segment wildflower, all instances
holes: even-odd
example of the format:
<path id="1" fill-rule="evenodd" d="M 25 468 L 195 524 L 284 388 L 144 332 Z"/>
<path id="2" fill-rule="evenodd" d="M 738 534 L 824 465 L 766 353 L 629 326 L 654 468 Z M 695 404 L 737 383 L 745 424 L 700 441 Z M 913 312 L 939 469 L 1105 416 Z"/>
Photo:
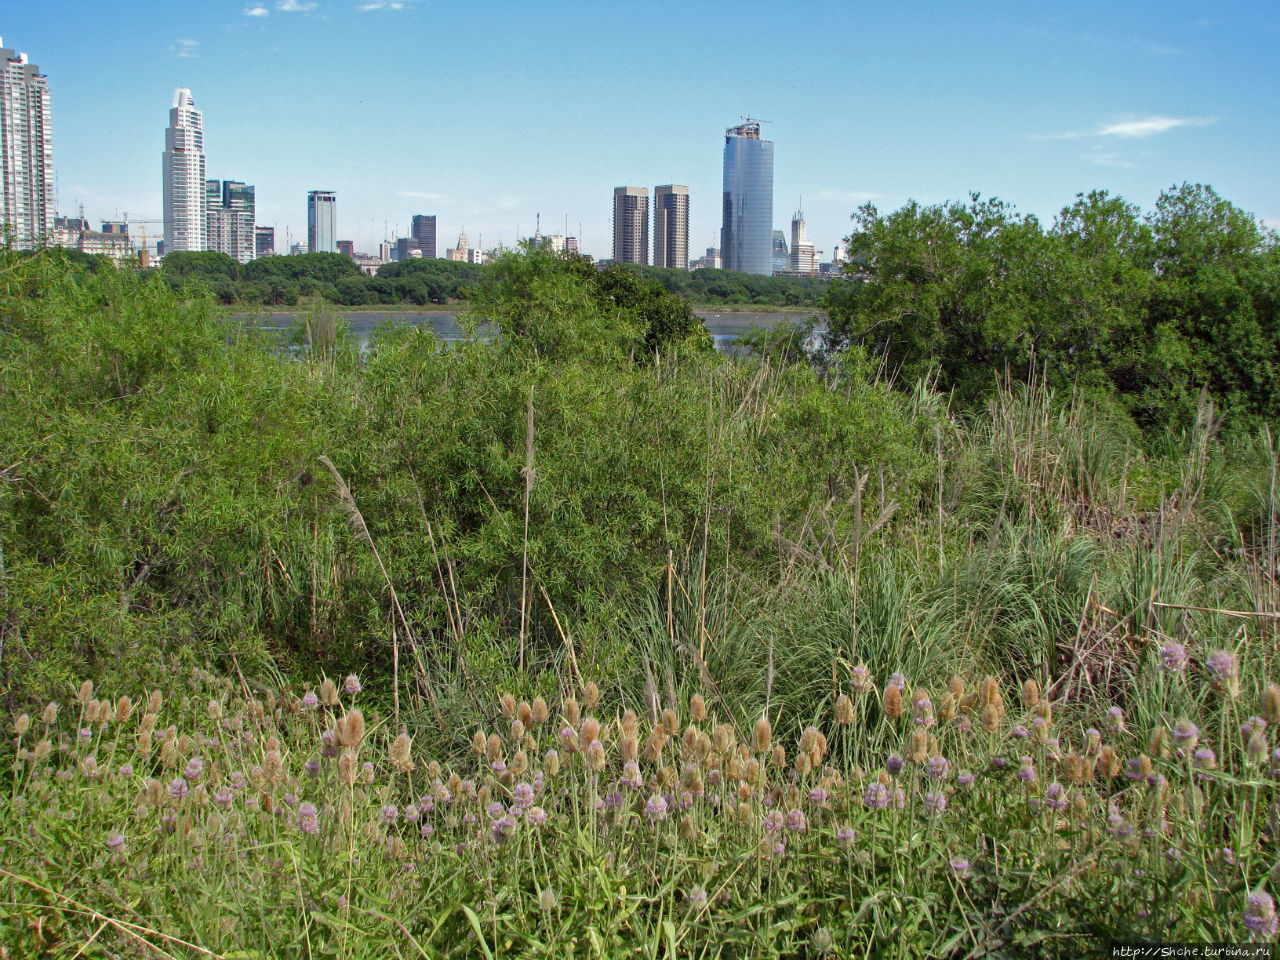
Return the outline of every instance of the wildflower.
<path id="1" fill-rule="evenodd" d="M 944 792 L 937 791 L 929 791 L 924 796 L 924 805 L 926 812 L 932 815 L 937 815 L 945 811 L 947 804 L 947 798 Z"/>
<path id="2" fill-rule="evenodd" d="M 125 763 L 118 771 L 121 778 L 128 779 L 133 777 L 135 771 L 133 765 L 130 763 Z"/>
<path id="3" fill-rule="evenodd" d="M 1248 761 L 1256 763 L 1261 762 L 1267 755 L 1268 749 L 1268 745 L 1264 735 L 1260 732 L 1255 731 L 1250 737 L 1246 746 L 1246 754 Z"/>
<path id="4" fill-rule="evenodd" d="M 313 690 L 308 690 L 302 699 L 302 707 L 307 710 L 313 710 L 317 708 L 320 702 L 318 697 Z"/>
<path id="5" fill-rule="evenodd" d="M 990 761 L 991 766 L 995 769 L 1000 770 L 1007 766 L 1008 762 L 1007 758 L 1000 756 L 993 756 Z"/>
<path id="6" fill-rule="evenodd" d="M 543 768 L 547 776 L 552 777 L 556 776 L 560 769 L 560 759 L 558 751 L 553 749 L 546 752 L 543 761 Z"/>
<path id="7" fill-rule="evenodd" d="M 890 795 L 887 787 L 877 781 L 873 781 L 866 789 L 864 796 L 864 803 L 869 809 L 882 810 L 890 804 Z"/>
<path id="8" fill-rule="evenodd" d="M 234 794 L 229 790 L 224 788 L 217 791 L 213 796 L 214 803 L 224 809 L 230 806 L 234 798 Z"/>
<path id="9" fill-rule="evenodd" d="M 931 701 L 926 697 L 916 701 L 913 706 L 913 715 L 915 724 L 922 727 L 928 727 L 933 725 L 935 721 L 934 709 Z"/>
<path id="10" fill-rule="evenodd" d="M 587 764 L 590 769 L 595 772 L 599 772 L 603 770 L 606 764 L 606 754 L 602 743 L 597 738 L 590 741 L 585 754 Z"/>
<path id="11" fill-rule="evenodd" d="M 966 859 L 962 857 L 956 857 L 949 860 L 949 865 L 954 874 L 958 876 L 963 876 L 969 873 L 971 866 L 970 862 Z"/>
<path id="12" fill-rule="evenodd" d="M 851 673 L 850 687 L 852 692 L 857 693 L 863 693 L 870 689 L 872 685 L 872 679 L 868 668 L 864 663 L 860 663 L 852 668 Z"/>
<path id="13" fill-rule="evenodd" d="M 205 765 L 203 760 L 198 757 L 193 757 L 188 761 L 183 774 L 188 781 L 198 780 L 203 773 Z"/>
<path id="14" fill-rule="evenodd" d="M 900 687 L 890 684 L 885 689 L 883 697 L 883 711 L 886 716 L 891 718 L 895 718 L 901 715 L 903 711 L 903 703 L 901 689 Z"/>
<path id="15" fill-rule="evenodd" d="M 315 778 L 319 775 L 321 767 L 321 762 L 319 758 L 314 756 L 305 761 L 304 768 L 309 777 Z"/>
<path id="16" fill-rule="evenodd" d="M 600 695 L 599 689 L 597 685 L 594 681 L 588 681 L 583 692 L 583 702 L 586 709 L 591 710 L 598 704 Z"/>
<path id="17" fill-rule="evenodd" d="M 125 842 L 125 838 L 120 832 L 113 830 L 108 833 L 106 843 L 109 848 L 117 851 L 121 849 Z"/>
<path id="18" fill-rule="evenodd" d="M 1016 724 L 1011 732 L 1013 736 L 1019 739 L 1026 739 L 1029 735 L 1029 731 L 1021 724 Z"/>
<path id="19" fill-rule="evenodd" d="M 900 693 L 905 690 L 907 683 L 905 675 L 900 672 L 894 672 L 890 677 L 888 685 L 897 688 Z"/>
<path id="20" fill-rule="evenodd" d="M 917 729 L 912 731 L 908 757 L 914 763 L 924 763 L 930 754 L 930 738 L 924 729 Z"/>
<path id="21" fill-rule="evenodd" d="M 690 718 L 695 723 L 701 723 L 707 718 L 707 710 L 704 698 L 700 694 L 696 694 L 691 698 L 690 705 Z"/>
<path id="22" fill-rule="evenodd" d="M 1239 695 L 1239 679 L 1237 666 L 1234 658 L 1231 653 L 1225 650 L 1216 650 L 1206 658 L 1205 665 L 1211 687 L 1216 691 L 1227 694 L 1233 698 Z"/>
<path id="23" fill-rule="evenodd" d="M 1056 812 L 1065 809 L 1069 802 L 1066 788 L 1060 783 L 1055 781 L 1050 783 L 1045 790 L 1045 805 L 1051 810 Z"/>
<path id="24" fill-rule="evenodd" d="M 357 675 L 353 673 L 348 675 L 345 679 L 343 688 L 345 693 L 349 696 L 354 696 L 360 693 L 362 689 L 360 681 Z"/>
<path id="25" fill-rule="evenodd" d="M 1189 659 L 1185 648 L 1182 644 L 1175 641 L 1169 641 L 1161 646 L 1159 652 L 1161 667 L 1164 671 L 1172 673 L 1184 671 L 1187 666 Z"/>
<path id="26" fill-rule="evenodd" d="M 497 844 L 501 844 L 506 842 L 514 832 L 517 824 L 516 819 L 508 815 L 498 819 L 492 826 L 490 830 L 491 839 Z"/>
<path id="27" fill-rule="evenodd" d="M 298 827 L 302 832 L 313 836 L 319 833 L 318 811 L 315 805 L 309 802 L 303 802 L 298 808 Z"/>
<path id="28" fill-rule="evenodd" d="M 949 768 L 949 764 L 945 757 L 939 755 L 935 755 L 928 760 L 925 771 L 928 778 L 937 781 L 944 780 L 947 776 Z"/>
<path id="29" fill-rule="evenodd" d="M 815 950 L 820 957 L 826 954 L 834 947 L 834 939 L 830 931 L 825 927 L 819 927 L 814 933 L 812 942 Z"/>
<path id="30" fill-rule="evenodd" d="M 1258 937 L 1272 937 L 1276 935 L 1280 922 L 1277 917 L 1275 903 L 1272 897 L 1261 889 L 1248 895 L 1244 915 L 1244 922 L 1247 929 Z"/>
<path id="31" fill-rule="evenodd" d="M 1108 833 L 1117 838 L 1124 839 L 1132 835 L 1133 831 L 1133 826 L 1122 816 L 1117 808 L 1113 807 L 1109 810 L 1108 821 Z"/>
<path id="32" fill-rule="evenodd" d="M 784 816 L 780 810 L 773 809 L 767 812 L 764 817 L 763 824 L 766 833 L 777 833 L 783 828 L 785 820 Z"/>
<path id="33" fill-rule="evenodd" d="M 229 777 L 229 784 L 232 790 L 240 790 L 244 788 L 246 784 L 246 779 L 244 774 L 240 771 L 233 771 Z"/>
<path id="34" fill-rule="evenodd" d="M 896 754 L 892 754 L 886 759 L 885 768 L 887 773 L 891 776 L 895 777 L 899 775 L 903 769 L 905 765 L 904 759 Z"/>
<path id="35" fill-rule="evenodd" d="M 1263 714 L 1270 723 L 1280 723 L 1280 685 L 1272 683 L 1265 688 L 1263 696 Z"/>
<path id="36" fill-rule="evenodd" d="M 1118 734 L 1123 733 L 1125 729 L 1124 712 L 1119 706 L 1113 706 L 1109 708 L 1107 715 L 1107 726 L 1109 731 L 1114 734 Z"/>
<path id="37" fill-rule="evenodd" d="M 1017 772 L 1018 779 L 1028 783 L 1033 782 L 1037 779 L 1037 773 L 1032 758 L 1024 756 L 1021 760 L 1021 764 Z"/>
<path id="38" fill-rule="evenodd" d="M 643 785 L 643 779 L 638 764 L 634 761 L 628 761 L 623 768 L 622 776 L 619 782 L 623 786 L 633 789 L 640 789 Z"/>
<path id="39" fill-rule="evenodd" d="M 540 827 L 547 821 L 547 812 L 540 806 L 531 806 L 527 812 L 526 817 L 527 821 L 534 827 Z"/>
<path id="40" fill-rule="evenodd" d="M 521 783 L 516 785 L 513 791 L 513 801 L 515 806 L 522 811 L 527 810 L 533 805 L 534 799 L 534 791 L 532 786 L 527 783 Z"/>
<path id="41" fill-rule="evenodd" d="M 41 722 L 46 725 L 50 725 L 55 722 L 59 708 L 59 705 L 55 702 L 49 702 L 44 709 L 41 718 Z"/>
<path id="42" fill-rule="evenodd" d="M 1086 747 L 1088 751 L 1095 752 L 1101 748 L 1101 734 L 1099 730 L 1091 727 L 1086 730 Z"/>
<path id="43" fill-rule="evenodd" d="M 393 742 L 390 751 L 390 762 L 393 768 L 402 773 L 410 773 L 416 768 L 411 756 L 412 741 L 403 727 L 400 733 Z"/>
<path id="44" fill-rule="evenodd" d="M 558 901 L 558 897 L 557 893 L 553 887 L 546 887 L 539 893 L 539 908 L 542 912 L 547 913 L 554 911 L 557 907 Z"/>
<path id="45" fill-rule="evenodd" d="M 807 831 L 807 820 L 803 811 L 799 809 L 792 809 L 787 815 L 787 828 L 790 832 L 797 833 L 803 833 Z"/>
<path id="46" fill-rule="evenodd" d="M 1173 727 L 1173 742 L 1178 749 L 1189 753 L 1194 751 L 1198 741 L 1199 731 L 1195 724 L 1189 720 L 1182 719 Z"/>
<path id="47" fill-rule="evenodd" d="M 757 753 L 763 754 L 771 752 L 771 724 L 766 716 L 761 716 L 756 722 L 754 728 L 754 745 Z"/>
<path id="48" fill-rule="evenodd" d="M 1212 749 L 1203 747 L 1196 750 L 1193 755 L 1193 765 L 1195 769 L 1203 771 L 1210 771 L 1216 769 L 1216 755 Z"/>
<path id="49" fill-rule="evenodd" d="M 840 844 L 847 847 L 852 846 L 856 838 L 856 834 L 852 827 L 846 826 L 842 826 L 835 829 L 835 837 Z"/>
<path id="50" fill-rule="evenodd" d="M 361 766 L 361 771 L 363 779 L 366 784 L 374 782 L 374 767 L 371 761 L 366 761 Z"/>
<path id="51" fill-rule="evenodd" d="M 30 726 L 30 716 L 26 712 L 17 717 L 13 724 L 13 728 L 18 737 L 22 737 L 26 733 Z"/>
<path id="52" fill-rule="evenodd" d="M 835 717 L 837 724 L 844 726 L 851 724 L 854 719 L 854 709 L 853 704 L 847 694 L 841 693 L 837 698 L 835 704 Z"/>
<path id="53" fill-rule="evenodd" d="M 1144 753 L 1138 756 L 1130 758 L 1127 762 L 1125 775 L 1127 779 L 1132 781 L 1143 780 L 1152 772 L 1151 761 Z"/>
<path id="54" fill-rule="evenodd" d="M 816 787 L 811 790 L 809 795 L 810 801 L 816 805 L 821 805 L 826 803 L 829 799 L 830 795 L 829 791 L 821 787 Z"/>
<path id="55" fill-rule="evenodd" d="M 186 798 L 189 792 L 188 782 L 183 777 L 178 777 L 170 782 L 169 792 L 172 799 L 179 800 Z"/>
<path id="56" fill-rule="evenodd" d="M 668 804 L 664 797 L 654 794 L 649 799 L 646 804 L 645 812 L 650 821 L 655 822 L 666 819 L 668 808 Z"/>

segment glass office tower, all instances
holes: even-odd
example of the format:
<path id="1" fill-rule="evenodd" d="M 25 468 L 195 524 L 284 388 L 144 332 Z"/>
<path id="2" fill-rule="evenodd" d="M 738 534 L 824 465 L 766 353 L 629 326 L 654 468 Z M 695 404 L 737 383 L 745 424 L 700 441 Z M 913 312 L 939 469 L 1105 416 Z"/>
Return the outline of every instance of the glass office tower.
<path id="1" fill-rule="evenodd" d="M 336 195 L 330 191 L 317 190 L 308 192 L 308 252 L 336 252 Z"/>
<path id="2" fill-rule="evenodd" d="M 723 201 L 721 248 L 724 269 L 769 276 L 773 271 L 773 245 L 772 240 L 773 142 L 760 139 L 759 121 L 744 119 L 743 123 L 726 131 L 724 152 Z"/>

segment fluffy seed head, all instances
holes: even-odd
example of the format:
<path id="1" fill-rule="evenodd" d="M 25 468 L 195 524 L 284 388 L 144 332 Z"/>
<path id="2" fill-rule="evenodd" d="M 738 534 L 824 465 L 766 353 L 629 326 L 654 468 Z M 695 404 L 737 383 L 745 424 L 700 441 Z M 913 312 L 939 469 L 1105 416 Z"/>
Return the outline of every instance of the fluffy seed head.
<path id="1" fill-rule="evenodd" d="M 754 726 L 754 744 L 756 752 L 763 754 L 771 751 L 771 725 L 767 717 L 762 715 L 756 722 Z"/>
<path id="2" fill-rule="evenodd" d="M 995 703 L 989 701 L 983 709 L 982 718 L 982 727 L 988 733 L 996 733 L 999 729 L 1001 716 L 999 709 Z"/>
<path id="3" fill-rule="evenodd" d="M 337 687 L 332 679 L 325 677 L 320 686 L 319 695 L 321 702 L 325 705 L 331 707 L 337 705 L 339 698 Z"/>
<path id="4" fill-rule="evenodd" d="M 392 767 L 401 773 L 409 773 L 416 767 L 411 757 L 412 742 L 404 728 L 392 743 L 389 754 L 389 759 Z"/>
<path id="5" fill-rule="evenodd" d="M 929 740 L 927 732 L 922 729 L 915 729 L 912 733 L 908 755 L 910 760 L 915 763 L 924 763 L 929 755 Z"/>
<path id="6" fill-rule="evenodd" d="M 850 688 L 852 693 L 864 693 L 872 688 L 872 680 L 870 672 L 866 664 L 861 662 L 853 667 L 851 671 Z"/>
<path id="7" fill-rule="evenodd" d="M 661 714 L 661 722 L 668 735 L 673 737 L 679 735 L 679 720 L 678 716 L 674 710 L 669 708 L 663 710 Z"/>
<path id="8" fill-rule="evenodd" d="M 338 774 L 340 783 L 347 787 L 352 787 L 355 782 L 359 765 L 357 756 L 354 750 L 349 747 L 343 750 L 338 762 Z"/>
<path id="9" fill-rule="evenodd" d="M 600 692 L 597 684 L 593 681 L 588 681 L 583 692 L 583 702 L 586 709 L 589 710 L 594 709 L 598 703 L 600 698 Z"/>
<path id="10" fill-rule="evenodd" d="M 1262 714 L 1267 721 L 1273 724 L 1280 723 L 1280 684 L 1270 683 L 1265 689 L 1263 695 Z"/>
<path id="11" fill-rule="evenodd" d="M 1171 754 L 1169 731 L 1162 725 L 1158 725 L 1153 728 L 1149 737 L 1148 748 L 1148 753 L 1158 758 L 1168 758 Z"/>
<path id="12" fill-rule="evenodd" d="M 157 715 L 163 704 L 163 697 L 161 691 L 157 690 L 153 690 L 149 695 L 147 707 L 147 711 Z"/>
<path id="13" fill-rule="evenodd" d="M 92 680 L 86 680 L 82 682 L 76 695 L 76 700 L 83 706 L 87 706 L 93 695 L 94 686 Z"/>
<path id="14" fill-rule="evenodd" d="M 522 701 L 517 705 L 516 718 L 516 722 L 520 723 L 523 731 L 533 727 L 533 714 L 531 705 L 526 701 Z"/>
<path id="15" fill-rule="evenodd" d="M 514 719 L 516 715 L 517 705 L 516 701 L 513 695 L 508 692 L 501 695 L 500 702 L 500 706 L 502 714 L 507 720 Z"/>
<path id="16" fill-rule="evenodd" d="M 1033 678 L 1027 678 L 1022 685 L 1022 698 L 1024 709 L 1031 710 L 1039 704 L 1040 700 L 1040 688 L 1038 682 Z"/>
<path id="17" fill-rule="evenodd" d="M 577 700 L 570 696 L 564 703 L 564 716 L 570 725 L 576 727 L 580 721 L 581 717 L 580 708 Z"/>
<path id="18" fill-rule="evenodd" d="M 24 735 L 30 727 L 30 717 L 28 713 L 23 713 L 16 718 L 13 725 L 14 732 L 20 737 Z"/>
<path id="19" fill-rule="evenodd" d="M 41 720 L 45 725 L 49 725 L 55 722 L 59 708 L 59 705 L 55 702 L 49 702 L 44 709 L 42 713 Z"/>
<path id="20" fill-rule="evenodd" d="M 517 777 L 522 776 L 529 769 L 529 761 L 527 753 L 523 750 L 515 752 L 509 768 L 512 775 Z"/>
<path id="21" fill-rule="evenodd" d="M 665 728 L 661 726 L 654 726 L 646 742 L 644 754 L 647 760 L 655 763 L 659 761 L 668 738 Z"/>
<path id="22" fill-rule="evenodd" d="M 580 738 L 582 743 L 587 745 L 600 739 L 602 726 L 599 720 L 593 716 L 588 716 L 583 719 L 580 730 Z"/>
<path id="23" fill-rule="evenodd" d="M 484 756 L 487 750 L 487 738 L 481 729 L 477 728 L 472 737 L 471 742 L 472 749 L 477 755 Z"/>
<path id="24" fill-rule="evenodd" d="M 772 755 L 772 764 L 776 767 L 781 768 L 786 766 L 786 750 L 784 745 L 780 744 L 775 746 Z"/>
<path id="25" fill-rule="evenodd" d="M 963 678 L 958 675 L 954 675 L 949 682 L 949 691 L 955 698 L 957 702 L 963 699 L 965 695 L 965 684 Z"/>
<path id="26" fill-rule="evenodd" d="M 1268 744 L 1262 731 L 1255 731 L 1250 737 L 1246 745 L 1246 757 L 1252 762 L 1260 762 L 1267 757 L 1268 751 Z"/>
<path id="27" fill-rule="evenodd" d="M 603 770 L 606 764 L 606 755 L 603 744 L 597 739 L 591 741 L 585 752 L 586 761 L 589 768 L 594 772 L 599 772 Z"/>
<path id="28" fill-rule="evenodd" d="M 492 733 L 487 738 L 485 754 L 490 761 L 495 761 L 502 758 L 504 748 L 502 740 L 496 733 Z"/>
<path id="29" fill-rule="evenodd" d="M 903 700 L 900 688 L 895 685 L 890 685 L 885 688 L 883 699 L 883 711 L 886 716 L 892 718 L 898 718 L 903 712 Z"/>
<path id="30" fill-rule="evenodd" d="M 132 712 L 133 706 L 132 699 L 125 694 L 117 699 L 115 707 L 115 718 L 117 722 L 122 723 L 128 719 Z"/>
<path id="31" fill-rule="evenodd" d="M 345 747 L 354 748 L 358 746 L 364 736 L 365 723 L 363 715 L 359 709 L 354 708 L 347 711 L 339 722 L 338 729 L 339 742 Z"/>
<path id="32" fill-rule="evenodd" d="M 852 723 L 854 719 L 854 710 L 852 702 L 847 694 L 841 693 L 837 698 L 835 704 L 835 717 L 837 724 L 844 726 Z"/>
<path id="33" fill-rule="evenodd" d="M 542 696 L 538 696 L 534 700 L 531 707 L 531 714 L 532 720 L 535 725 L 540 725 L 548 720 L 549 714 L 549 709 L 545 700 Z"/>
<path id="34" fill-rule="evenodd" d="M 558 751 L 553 749 L 548 751 L 544 757 L 543 764 L 543 768 L 547 776 L 554 777 L 559 773 L 560 767 L 560 757 Z"/>
<path id="35" fill-rule="evenodd" d="M 733 727 L 728 724 L 718 724 L 714 730 L 714 747 L 717 753 L 723 756 L 727 756 L 732 751 L 735 737 Z"/>
<path id="36" fill-rule="evenodd" d="M 638 738 L 634 732 L 625 732 L 619 740 L 619 754 L 620 760 L 624 763 L 636 761 L 639 755 L 639 742 Z"/>
<path id="37" fill-rule="evenodd" d="M 704 698 L 700 694 L 696 694 L 691 698 L 690 705 L 690 718 L 695 723 L 700 723 L 706 720 L 707 714 L 707 710 Z"/>

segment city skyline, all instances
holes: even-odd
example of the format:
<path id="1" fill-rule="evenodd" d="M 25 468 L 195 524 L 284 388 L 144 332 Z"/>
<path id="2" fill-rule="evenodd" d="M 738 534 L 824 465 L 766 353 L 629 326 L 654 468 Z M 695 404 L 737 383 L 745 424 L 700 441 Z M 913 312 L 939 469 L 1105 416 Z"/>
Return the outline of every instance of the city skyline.
<path id="1" fill-rule="evenodd" d="M 256 184 L 259 224 L 276 227 L 278 250 L 306 237 L 305 192 L 320 183 L 342 196 L 339 236 L 366 250 L 407 233 L 413 213 L 435 214 L 443 237 L 465 226 L 489 248 L 531 234 L 537 213 L 552 224 L 567 218 L 585 253 L 609 257 L 612 225 L 599 197 L 619 183 L 683 183 L 691 189 L 690 248 L 719 246 L 720 132 L 746 114 L 763 118 L 767 138 L 777 143 L 774 215 L 783 216 L 804 196 L 808 233 L 824 259 L 849 232 L 851 211 L 867 199 L 888 210 L 908 201 L 963 200 L 971 190 L 997 196 L 1047 221 L 1079 192 L 1105 188 L 1149 210 L 1162 189 L 1183 181 L 1204 182 L 1272 226 L 1280 224 L 1280 191 L 1271 172 L 1280 123 L 1274 114 L 1280 11 L 1266 3 L 1076 4 L 1067 10 L 1036 11 L 1014 3 L 928 4 L 894 11 L 859 3 L 813 5 L 800 15 L 783 17 L 761 2 L 683 4 L 669 54 L 678 69 L 655 71 L 644 48 L 616 42 L 641 8 L 570 4 L 547 10 L 500 2 L 483 7 L 321 0 L 174 6 L 155 3 L 24 5 L 5 13 L 0 30 L 7 46 L 27 53 L 50 79 L 59 214 L 85 209 L 91 221 L 161 217 L 161 189 L 154 172 L 155 113 L 176 87 L 190 89 L 203 112 L 210 169 Z M 427 36 L 463 38 L 434 51 L 431 75 L 409 83 L 369 65 L 410 62 Z M 103 70 L 103 45 L 130 67 Z M 312 56 L 319 46 L 343 51 L 337 63 Z M 637 117 L 661 132 L 635 136 Z M 557 83 L 527 83 L 544 74 Z"/>
<path id="2" fill-rule="evenodd" d="M 174 93 L 164 138 L 165 148 L 162 156 L 163 252 L 186 251 L 202 251 L 208 249 L 206 178 L 206 159 L 204 151 L 202 113 L 195 108 L 194 98 L 188 88 L 178 88 Z"/>
<path id="3" fill-rule="evenodd" d="M 5 46 L 0 38 L 0 146 L 0 225 L 11 225 L 18 245 L 29 245 L 35 238 L 52 233 L 55 218 L 53 165 L 50 130 L 50 98 L 46 75 L 22 53 Z"/>

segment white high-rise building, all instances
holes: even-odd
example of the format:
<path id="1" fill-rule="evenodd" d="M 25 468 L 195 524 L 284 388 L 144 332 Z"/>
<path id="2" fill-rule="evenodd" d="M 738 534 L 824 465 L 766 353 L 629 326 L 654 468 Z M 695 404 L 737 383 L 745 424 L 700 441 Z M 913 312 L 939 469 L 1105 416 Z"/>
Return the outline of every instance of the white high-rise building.
<path id="1" fill-rule="evenodd" d="M 195 109 L 190 89 L 180 88 L 175 91 L 169 126 L 166 130 L 163 171 L 164 254 L 179 251 L 202 251 L 207 249 L 205 159 L 201 112 Z"/>
<path id="2" fill-rule="evenodd" d="M 806 226 L 803 211 L 797 210 L 792 220 L 791 231 L 792 240 L 789 261 L 789 272 L 795 275 L 808 276 L 814 276 L 816 269 L 816 256 L 814 244 L 806 238 Z"/>
<path id="3" fill-rule="evenodd" d="M 336 194 L 331 191 L 316 190 L 308 192 L 308 252 L 337 252 L 336 225 Z"/>
<path id="4" fill-rule="evenodd" d="M 53 237 L 55 204 L 51 138 L 50 101 L 47 80 L 36 65 L 29 63 L 26 55 L 4 47 L 0 40 L 0 65 L 4 69 L 0 79 L 0 228 L 12 231 L 17 247 L 28 248 Z"/>

